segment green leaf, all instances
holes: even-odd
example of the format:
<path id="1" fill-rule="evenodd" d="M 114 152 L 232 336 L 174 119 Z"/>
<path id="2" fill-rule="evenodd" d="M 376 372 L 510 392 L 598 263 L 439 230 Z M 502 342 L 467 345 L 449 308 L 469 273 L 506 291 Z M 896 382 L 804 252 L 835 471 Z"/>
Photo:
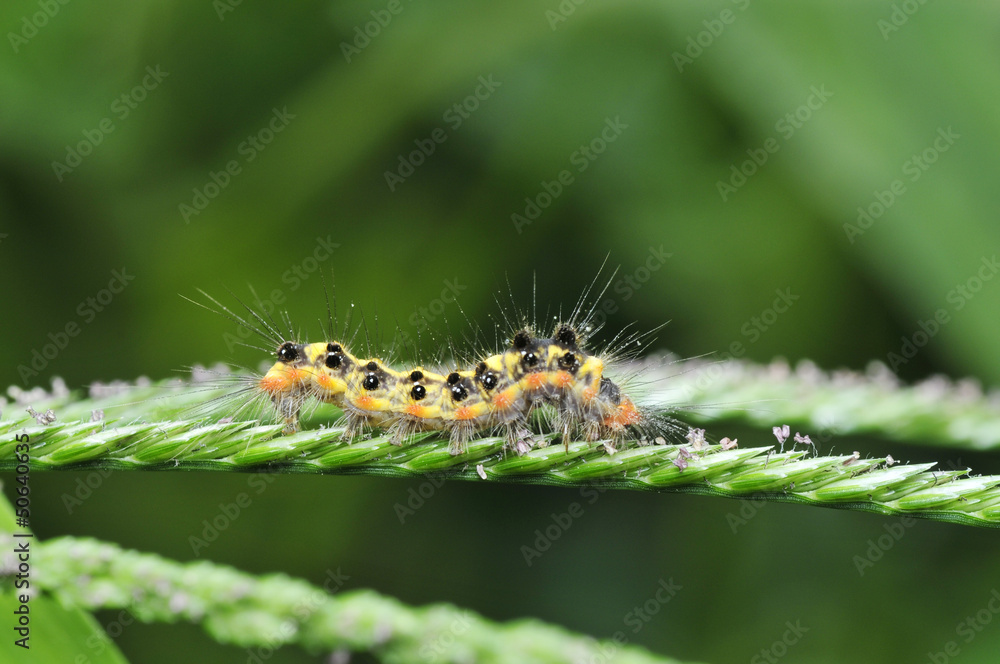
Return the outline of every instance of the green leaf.
<path id="1" fill-rule="evenodd" d="M 29 590 L 15 587 L 16 576 L 0 576 L 0 613 L 4 618 L 4 642 L 0 646 L 3 652 L 12 653 L 9 661 L 34 662 L 40 664 L 63 664 L 69 662 L 87 662 L 91 664 L 127 664 L 127 661 L 94 617 L 78 606 L 65 605 L 49 594 L 52 590 L 39 575 L 36 562 L 40 558 L 44 558 L 44 544 L 35 538 L 14 538 L 13 533 L 27 533 L 27 529 L 16 526 L 14 509 L 4 496 L 0 494 L 0 541 L 5 555 L 14 549 L 16 543 L 29 542 L 29 568 L 27 580 L 32 594 L 27 603 L 29 620 L 28 649 L 22 652 L 13 642 L 22 637 L 11 630 L 16 626 L 14 610 L 22 606 L 18 598 Z"/>

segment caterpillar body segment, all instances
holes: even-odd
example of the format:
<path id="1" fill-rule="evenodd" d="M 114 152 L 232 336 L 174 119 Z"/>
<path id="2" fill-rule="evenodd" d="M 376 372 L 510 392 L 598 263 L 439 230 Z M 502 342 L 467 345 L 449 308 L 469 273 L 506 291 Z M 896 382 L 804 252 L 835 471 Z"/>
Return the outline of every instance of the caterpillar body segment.
<path id="1" fill-rule="evenodd" d="M 492 410 L 489 399 L 479 387 L 474 371 L 452 371 L 445 376 L 445 385 L 439 398 L 439 405 L 443 429 L 449 434 L 452 454 L 458 454 L 464 451 L 467 443 L 477 431 L 489 430 L 492 426 Z"/>
<path id="2" fill-rule="evenodd" d="M 394 412 L 398 417 L 390 428 L 392 443 L 402 444 L 403 439 L 409 434 L 427 430 L 442 430 L 446 428 L 441 408 L 441 401 L 447 384 L 445 376 L 425 369 L 421 365 L 405 373 L 397 382 L 394 394 Z"/>
<path id="3" fill-rule="evenodd" d="M 322 402 L 334 404 L 343 410 L 345 421 L 345 438 L 349 440 L 366 426 L 385 426 L 393 422 L 394 391 L 398 382 L 399 374 L 377 359 L 360 359 L 352 354 L 339 342 L 309 344 L 312 372 L 312 396 Z"/>

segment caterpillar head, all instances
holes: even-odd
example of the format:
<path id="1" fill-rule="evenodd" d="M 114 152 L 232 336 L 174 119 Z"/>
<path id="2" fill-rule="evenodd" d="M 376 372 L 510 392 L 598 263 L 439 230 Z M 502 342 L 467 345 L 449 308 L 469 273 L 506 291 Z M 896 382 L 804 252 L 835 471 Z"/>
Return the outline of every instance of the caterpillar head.
<path id="1" fill-rule="evenodd" d="M 285 395 L 293 395 L 303 391 L 306 387 L 310 377 L 307 367 L 307 356 L 305 352 L 305 345 L 292 342 L 283 342 L 276 351 L 277 360 L 259 381 L 259 388 L 276 400 Z"/>

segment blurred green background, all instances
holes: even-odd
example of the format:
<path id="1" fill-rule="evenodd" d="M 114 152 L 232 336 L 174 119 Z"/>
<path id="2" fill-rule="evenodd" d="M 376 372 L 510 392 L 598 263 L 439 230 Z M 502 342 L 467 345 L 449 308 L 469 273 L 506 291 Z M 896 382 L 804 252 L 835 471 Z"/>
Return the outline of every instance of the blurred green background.
<path id="1" fill-rule="evenodd" d="M 315 341 L 324 309 L 320 271 L 335 270 L 339 300 L 415 336 L 423 307 L 438 334 L 465 329 L 460 310 L 489 329 L 504 278 L 526 305 L 535 273 L 540 308 L 573 302 L 607 256 L 622 271 L 611 292 L 610 331 L 635 321 L 644 330 L 671 319 L 655 346 L 685 355 L 724 354 L 737 341 L 751 360 L 810 358 L 826 368 L 890 361 L 911 339 L 922 347 L 895 368 L 908 381 L 936 373 L 1000 382 L 997 324 L 1000 280 L 992 280 L 999 241 L 1000 13 L 992 3 L 684 2 L 228 2 L 16 2 L 0 7 L 0 189 L 1 383 L 45 387 L 56 374 L 77 389 L 94 380 L 171 376 L 181 366 L 225 360 L 255 366 L 261 354 L 225 344 L 233 326 L 177 296 L 255 289 L 277 300 Z M 732 532 L 741 503 L 693 497 L 607 493 L 592 505 L 578 493 L 554 488 L 444 485 L 402 524 L 395 511 L 421 483 L 371 478 L 278 476 L 260 492 L 242 475 L 36 473 L 32 479 L 38 535 L 87 534 L 185 561 L 196 557 L 188 540 L 243 491 L 252 505 L 200 556 L 255 572 L 283 571 L 318 582 L 339 566 L 355 587 L 370 587 L 414 604 L 448 600 L 501 620 L 531 615 L 600 637 L 624 629 L 630 641 L 685 660 L 754 663 L 795 620 L 810 630 L 788 649 L 787 662 L 923 662 L 957 640 L 963 662 L 993 662 L 1000 645 L 1000 625 L 986 625 L 969 643 L 956 633 L 958 623 L 986 607 L 998 579 L 993 532 L 919 522 L 862 577 L 852 562 L 896 520 L 787 505 L 768 505 Z M 131 624 L 115 639 L 132 662 L 247 661 L 247 652 L 215 644 L 196 627 Z M 840 438 L 834 447 L 999 471 L 997 456 Z M 575 500 L 586 512 L 543 557 L 527 567 L 519 549 Z M 683 588 L 636 632 L 627 617 L 670 578 Z M 710 428 L 750 444 L 769 444 L 768 432 Z M 291 647 L 273 654 L 272 663 L 321 661 Z M 86 480 L 100 484 L 80 506 L 64 505 Z M 797 300 L 775 316 L 776 290 Z M 106 292 L 117 271 L 129 279 L 120 293 Z M 441 300 L 450 287 L 459 304 Z"/>

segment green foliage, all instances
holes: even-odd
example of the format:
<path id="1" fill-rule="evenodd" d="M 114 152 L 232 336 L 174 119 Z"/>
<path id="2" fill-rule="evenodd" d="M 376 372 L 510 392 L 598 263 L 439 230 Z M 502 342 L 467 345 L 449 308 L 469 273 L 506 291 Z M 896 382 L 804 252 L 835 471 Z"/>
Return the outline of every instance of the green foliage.
<path id="1" fill-rule="evenodd" d="M 0 496 L 0 569 L 0 611 L 5 617 L 16 616 L 15 610 L 27 605 L 29 613 L 28 634 L 7 635 L 1 647 L 7 652 L 15 652 L 13 656 L 24 660 L 30 655 L 32 662 L 87 662 L 91 664 L 128 664 L 117 647 L 107 636 L 93 616 L 75 602 L 64 603 L 52 595 L 41 593 L 41 589 L 51 589 L 39 575 L 35 562 L 44 558 L 46 545 L 34 538 L 13 538 L 12 533 L 30 533 L 29 528 L 16 527 L 14 508 L 4 497 Z M 29 550 L 27 561 L 19 560 L 14 552 L 26 542 Z M 26 637 L 27 649 L 21 650 L 10 642 Z M 15 586 L 16 574 L 21 574 L 21 580 L 27 580 L 28 586 Z M 28 569 L 26 573 L 19 570 L 20 562 L 27 562 Z M 26 595 L 31 599 L 23 605 L 20 598 Z"/>
<path id="2" fill-rule="evenodd" d="M 387 664 L 417 662 L 440 663 L 466 661 L 518 664 L 529 661 L 544 664 L 565 664 L 605 657 L 624 664 L 671 664 L 677 662 L 620 641 L 591 639 L 529 618 L 499 625 L 470 611 L 442 603 L 415 609 L 368 590 L 337 592 L 350 578 L 338 570 L 329 570 L 322 588 L 279 574 L 256 577 L 226 566 L 203 562 L 183 564 L 86 538 L 61 537 L 38 545 L 34 558 L 40 587 L 69 605 L 89 609 L 126 609 L 141 622 L 170 622 L 187 621 L 202 625 L 217 641 L 245 648 L 250 657 L 293 643 L 316 653 L 339 651 L 368 651 Z"/>
<path id="3" fill-rule="evenodd" d="M 681 1 L 409 2 L 357 55 L 346 50 L 388 2 L 159 2 L 17 0 L 0 4 L 0 320 L 0 385 L 36 386 L 60 375 L 75 389 L 94 381 L 145 374 L 160 380 L 182 366 L 222 359 L 252 367 L 264 356 L 233 344 L 234 327 L 177 297 L 253 285 L 314 342 L 324 310 L 317 270 L 335 268 L 341 304 L 365 311 L 379 354 L 378 323 L 410 333 L 424 360 L 466 329 L 461 312 L 488 331 L 498 315 L 492 298 L 509 275 L 517 305 L 528 306 L 535 271 L 540 312 L 572 304 L 605 256 L 621 270 L 603 303 L 606 339 L 633 322 L 641 331 L 672 320 L 653 346 L 687 356 L 810 359 L 825 369 L 863 367 L 877 357 L 910 382 L 940 373 L 1000 385 L 996 324 L 1000 284 L 989 264 L 997 247 L 1000 70 L 996 66 L 997 8 L 989 3 Z M 995 531 L 921 521 L 889 550 L 872 549 L 895 520 L 770 504 L 737 532 L 726 521 L 748 503 L 609 490 L 592 507 L 574 490 L 444 481 L 418 517 L 400 524 L 392 508 L 430 480 L 272 476 L 268 488 L 212 548 L 212 558 L 242 568 L 316 573 L 335 559 L 390 596 L 455 602 L 494 617 L 532 615 L 591 634 L 610 633 L 660 576 L 676 575 L 687 589 L 636 638 L 655 651 L 720 662 L 748 661 L 780 635 L 783 621 L 800 617 L 815 628 L 786 657 L 797 662 L 923 661 L 955 637 L 954 624 L 981 609 L 995 562 Z M 772 423 L 813 435 L 824 455 L 851 452 L 1000 474 L 994 399 L 966 386 L 883 389 L 882 382 L 792 379 L 770 369 L 656 397 L 661 403 L 701 407 L 680 415 L 752 448 L 770 444 Z M 83 533 L 184 559 L 187 538 L 254 478 L 243 474 L 104 472 L 37 472 L 35 497 L 47 535 Z M 122 650 L 152 664 L 228 659 L 210 640 L 136 626 L 118 638 Z M 537 565 L 521 565 L 517 547 L 572 501 L 582 501 L 588 513 Z M 390 190 L 385 176 L 442 127 L 448 136 L 403 183 Z M 570 158 L 618 116 L 628 127 L 582 172 Z M 1000 632 L 990 627 L 960 647 L 963 664 L 993 663 L 1000 648 Z M 512 222 L 565 168 L 574 179 L 527 227 Z M 490 76 L 501 84 L 456 130 L 443 117 Z M 106 414 L 121 424 L 189 419 L 148 404 Z M 198 215 L 185 219 L 180 209 L 224 176 L 233 160 L 241 168 Z M 240 151 L 286 108 L 293 117 L 264 150 Z M 447 282 L 461 286 L 456 301 L 422 328 L 418 313 L 437 301 Z M 132 108 L 124 104 L 150 69 L 169 73 Z M 75 396 L 58 407 L 58 425 L 91 419 Z M 277 526 L 310 542 L 293 550 L 263 544 Z M 189 458 L 199 451 L 185 423 L 170 438 Z M 122 268 L 135 278 L 109 301 L 102 291 Z M 862 577 L 851 561 L 868 549 L 882 560 Z M 295 650 L 276 654 L 269 664 L 311 662 Z M 92 147 L 70 174 L 53 167 Z M 799 298 L 777 316 L 775 290 Z M 231 457 L 243 451 L 244 430 L 229 439 Z M 17 405 L 6 405 L 0 423 L 24 417 Z M 733 597 L 754 598 L 752 606 L 733 611 Z M 319 239 L 340 245 L 326 259 Z M 219 429 L 196 434 L 221 445 Z M 94 437 L 92 464 L 105 455 Z"/>
<path id="4" fill-rule="evenodd" d="M 361 474 L 403 477 L 439 476 L 456 479 L 583 487 L 592 486 L 692 493 L 739 498 L 753 498 L 926 518 L 980 526 L 1000 527 L 1000 476 L 966 477 L 968 470 L 933 471 L 934 464 L 895 464 L 891 458 L 858 458 L 854 455 L 820 457 L 814 443 L 788 441 L 793 450 L 775 453 L 773 446 L 730 449 L 691 439 L 685 444 L 663 439 L 643 445 L 634 441 L 617 450 L 610 444 L 563 441 L 517 456 L 505 450 L 503 438 L 488 437 L 471 440 L 463 454 L 451 454 L 448 441 L 429 433 L 412 436 L 400 447 L 382 434 L 343 443 L 338 426 L 316 428 L 281 437 L 279 426 L 246 421 L 205 422 L 180 418 L 194 400 L 207 398 L 203 387 L 172 385 L 173 398 L 130 403 L 128 417 L 106 422 L 70 421 L 43 425 L 10 420 L 0 430 L 0 469 L 13 470 L 15 434 L 26 431 L 32 439 L 32 468 L 41 469 L 213 470 Z M 918 390 L 881 384 L 878 399 L 861 400 L 849 390 L 860 389 L 868 396 L 875 390 L 863 380 L 853 387 L 844 380 L 846 395 L 823 389 L 817 398 L 795 401 L 799 419 L 807 419 L 815 411 L 837 410 L 836 403 L 865 404 L 863 427 L 890 430 L 896 436 L 918 436 L 925 426 L 935 435 L 957 417 L 950 401 L 939 398 L 937 417 L 929 416 Z M 71 418 L 112 405 L 107 400 L 77 399 L 70 395 L 37 404 Z M 923 411 L 923 418 L 896 426 L 907 398 Z M 801 390 L 799 376 L 786 375 L 784 381 L 771 378 L 778 394 Z M 717 397 L 733 394 L 746 397 L 747 378 L 740 382 L 728 382 L 714 392 Z M 117 401 L 155 394 L 157 385 L 116 396 Z M 742 363 L 729 372 L 752 377 L 760 372 Z M 838 409 L 839 421 L 851 421 L 850 409 Z M 880 407 L 879 399 L 897 407 Z M 662 412 L 670 404 L 655 403 Z"/>
<path id="5" fill-rule="evenodd" d="M 1000 392 L 984 393 L 981 384 L 973 378 L 956 381 L 938 375 L 911 386 L 903 383 L 881 363 L 872 362 L 865 373 L 842 370 L 831 372 L 822 371 L 812 362 L 804 361 L 792 369 L 784 360 L 765 365 L 735 361 L 714 363 L 690 361 L 672 365 L 669 372 L 649 371 L 655 402 L 681 410 L 685 419 L 709 422 L 730 419 L 768 428 L 778 424 L 790 424 L 812 433 L 815 440 L 825 441 L 854 434 L 871 434 L 916 445 L 940 445 L 955 449 L 996 450 L 1000 445 Z"/>

